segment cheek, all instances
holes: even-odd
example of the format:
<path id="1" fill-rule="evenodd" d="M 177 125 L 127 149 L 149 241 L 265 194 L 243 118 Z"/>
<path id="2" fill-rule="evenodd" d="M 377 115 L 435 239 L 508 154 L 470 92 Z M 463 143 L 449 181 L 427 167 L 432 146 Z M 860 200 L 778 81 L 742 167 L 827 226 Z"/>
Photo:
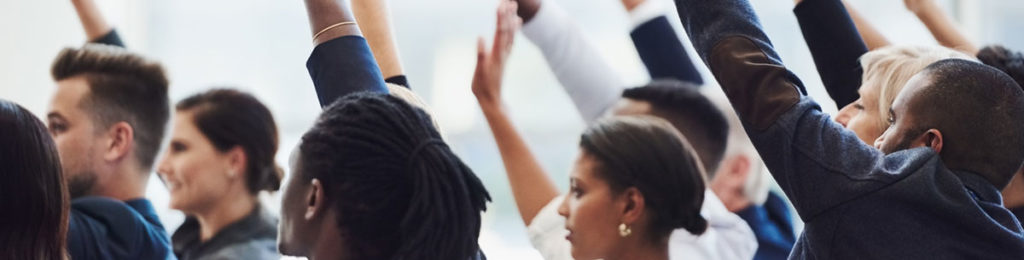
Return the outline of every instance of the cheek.
<path id="1" fill-rule="evenodd" d="M 856 133 L 859 138 L 865 143 L 871 145 L 880 136 L 885 129 L 877 122 L 879 122 L 877 118 L 870 116 L 870 112 L 864 111 L 852 117 L 849 124 L 848 123 L 846 128 Z"/>
<path id="2" fill-rule="evenodd" d="M 166 181 L 173 185 L 170 189 L 172 207 L 180 210 L 187 211 L 198 206 L 202 206 L 205 202 L 216 200 L 227 188 L 227 184 L 222 173 L 218 172 L 214 161 L 208 158 L 212 157 L 196 154 L 183 154 L 172 158 L 171 169 L 165 176 Z"/>
<path id="3" fill-rule="evenodd" d="M 570 202 L 569 209 L 570 213 L 569 220 L 572 224 L 573 232 L 573 254 L 576 259 L 593 259 L 602 258 L 609 255 L 605 253 L 615 246 L 619 236 L 617 232 L 618 221 L 617 216 L 612 209 L 611 203 L 606 194 L 595 194 L 584 196 L 574 202 Z"/>

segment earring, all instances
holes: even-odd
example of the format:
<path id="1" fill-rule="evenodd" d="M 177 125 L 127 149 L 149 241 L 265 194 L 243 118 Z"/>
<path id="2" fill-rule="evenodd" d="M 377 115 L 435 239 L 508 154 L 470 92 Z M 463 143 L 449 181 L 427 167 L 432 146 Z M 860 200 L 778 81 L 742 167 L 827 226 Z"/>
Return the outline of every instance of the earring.
<path id="1" fill-rule="evenodd" d="M 624 238 L 630 235 L 632 231 L 631 230 L 625 223 L 621 223 L 618 227 L 620 236 Z"/>
<path id="2" fill-rule="evenodd" d="M 228 172 L 228 177 L 230 178 L 234 178 L 235 176 L 235 171 L 231 170 L 229 171 Z"/>

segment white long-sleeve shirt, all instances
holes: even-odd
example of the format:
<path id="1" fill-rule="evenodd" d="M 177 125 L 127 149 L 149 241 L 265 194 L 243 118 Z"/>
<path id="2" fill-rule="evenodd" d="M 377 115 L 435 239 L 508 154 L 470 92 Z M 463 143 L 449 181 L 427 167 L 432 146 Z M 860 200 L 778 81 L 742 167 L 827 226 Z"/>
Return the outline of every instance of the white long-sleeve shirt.
<path id="1" fill-rule="evenodd" d="M 669 242 L 670 259 L 742 260 L 749 260 L 753 258 L 758 245 L 752 230 L 740 217 L 728 211 L 713 192 L 706 190 L 704 202 L 701 209 L 701 214 L 709 223 L 708 229 L 702 234 L 698 236 L 690 233 L 684 229 L 677 229 L 672 232 Z M 538 250 L 546 260 L 571 260 L 571 243 L 564 238 L 569 233 L 565 228 L 565 218 L 557 214 L 557 210 L 565 196 L 559 196 L 547 204 L 534 218 L 528 226 L 528 235 L 534 248 Z"/>

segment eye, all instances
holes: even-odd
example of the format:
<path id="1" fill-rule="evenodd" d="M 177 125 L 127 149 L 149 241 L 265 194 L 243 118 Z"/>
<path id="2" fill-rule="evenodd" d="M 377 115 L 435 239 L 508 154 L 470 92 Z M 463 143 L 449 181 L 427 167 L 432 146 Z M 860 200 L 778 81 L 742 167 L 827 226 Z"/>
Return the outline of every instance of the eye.
<path id="1" fill-rule="evenodd" d="M 64 132 L 67 130 L 67 126 L 65 124 L 58 122 L 49 122 L 48 125 L 48 129 L 52 135 L 56 135 Z"/>
<path id="2" fill-rule="evenodd" d="M 578 185 L 574 182 L 573 181 L 570 185 L 570 192 L 575 198 L 579 198 L 582 194 L 583 192 Z"/>
<path id="3" fill-rule="evenodd" d="M 887 120 L 887 121 L 890 125 L 895 123 L 895 115 L 893 111 L 893 110 L 890 109 L 889 114 Z"/>
<path id="4" fill-rule="evenodd" d="M 854 108 L 861 111 L 865 110 L 865 107 L 863 105 L 859 104 L 854 104 Z"/>
<path id="5" fill-rule="evenodd" d="M 170 145 L 170 151 L 173 153 L 177 153 L 182 152 L 187 150 L 187 146 L 185 144 L 178 142 L 172 142 Z"/>

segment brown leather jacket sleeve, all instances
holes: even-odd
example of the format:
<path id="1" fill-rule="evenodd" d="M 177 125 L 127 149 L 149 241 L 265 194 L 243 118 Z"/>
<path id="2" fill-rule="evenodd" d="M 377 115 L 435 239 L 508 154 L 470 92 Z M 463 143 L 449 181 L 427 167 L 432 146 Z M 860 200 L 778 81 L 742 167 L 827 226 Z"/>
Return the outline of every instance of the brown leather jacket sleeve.
<path id="1" fill-rule="evenodd" d="M 709 66 L 740 117 L 758 130 L 765 130 L 782 115 L 800 101 L 801 96 L 795 83 L 800 81 L 783 66 L 772 62 L 762 50 L 751 40 L 742 36 L 731 36 L 723 39 L 716 43 L 709 56 Z"/>

